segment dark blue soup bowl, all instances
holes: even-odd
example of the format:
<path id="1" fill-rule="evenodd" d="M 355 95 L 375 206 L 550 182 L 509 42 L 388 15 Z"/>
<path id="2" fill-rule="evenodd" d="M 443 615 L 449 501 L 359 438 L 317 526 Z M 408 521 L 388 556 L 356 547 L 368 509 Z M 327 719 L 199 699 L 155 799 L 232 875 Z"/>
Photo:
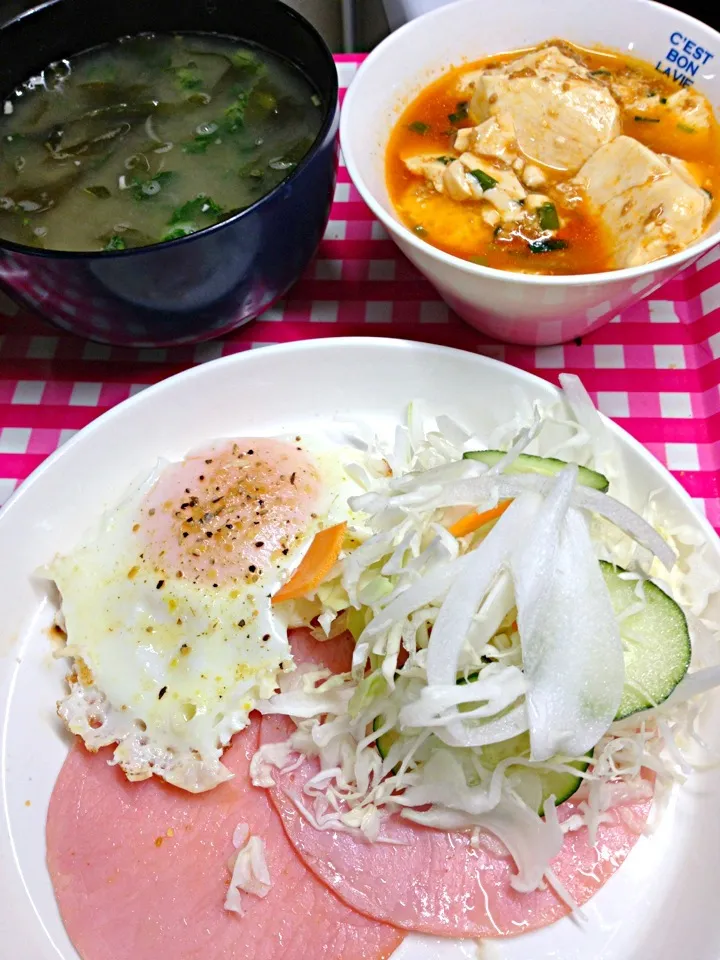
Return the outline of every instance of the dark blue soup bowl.
<path id="1" fill-rule="evenodd" d="M 40 250 L 0 239 L 0 284 L 14 299 L 65 330 L 101 342 L 131 346 L 157 346 L 200 341 L 220 336 L 258 316 L 298 279 L 319 245 L 328 219 L 335 184 L 338 113 L 338 75 L 331 54 L 321 37 L 306 20 L 278 0 L 124 0 L 105 4 L 97 0 L 51 0 L 0 25 L 0 98 L 50 63 L 123 36 L 146 32 L 196 32 L 221 34 L 260 45 L 294 63 L 319 91 L 324 111 L 322 127 L 311 150 L 284 181 L 250 207 L 223 222 L 177 240 L 124 251 L 83 253 Z"/>

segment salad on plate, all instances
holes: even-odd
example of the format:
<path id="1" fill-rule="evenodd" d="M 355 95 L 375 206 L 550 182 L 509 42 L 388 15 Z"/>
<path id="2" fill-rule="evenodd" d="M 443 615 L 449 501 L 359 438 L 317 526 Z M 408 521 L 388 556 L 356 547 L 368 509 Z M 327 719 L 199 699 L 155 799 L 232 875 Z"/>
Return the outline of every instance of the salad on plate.
<path id="1" fill-rule="evenodd" d="M 92 752 L 111 746 L 105 765 L 76 745 L 59 776 L 48 813 L 48 862 L 63 921 L 84 960 L 126 957 L 128 928 L 149 957 L 169 935 L 184 958 L 214 935 L 214 959 L 299 957 L 317 941 L 320 956 L 359 960 L 387 957 L 408 932 L 455 938 L 501 938 L 541 928 L 581 909 L 622 864 L 642 834 L 650 834 L 668 796 L 695 768 L 717 761 L 701 737 L 708 692 L 720 683 L 713 604 L 719 578 L 694 527 L 669 522 L 654 494 L 638 506 L 618 445 L 577 377 L 564 375 L 562 397 L 546 407 L 519 402 L 512 417 L 482 437 L 415 401 L 389 444 L 361 424 L 336 424 L 336 438 L 226 440 L 156 472 L 102 521 L 100 535 L 47 567 L 62 596 L 56 624 L 65 639 L 57 653 L 74 661 L 59 714 Z M 128 901 L 86 876 L 90 860 L 142 884 Z M 87 917 L 113 908 L 114 932 L 100 937 Z M 136 912 L 140 896 L 152 922 Z M 100 616 L 110 631 L 98 639 Z"/>

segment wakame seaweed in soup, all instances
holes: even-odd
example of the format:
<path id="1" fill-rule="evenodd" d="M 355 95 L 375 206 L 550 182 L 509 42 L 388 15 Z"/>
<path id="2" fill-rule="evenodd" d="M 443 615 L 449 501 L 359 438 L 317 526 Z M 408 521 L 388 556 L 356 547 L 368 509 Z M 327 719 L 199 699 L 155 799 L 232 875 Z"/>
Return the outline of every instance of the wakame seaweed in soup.
<path id="1" fill-rule="evenodd" d="M 287 177 L 311 147 L 320 129 L 323 112 L 319 96 L 299 69 L 263 49 L 228 38 L 209 35 L 162 36 L 147 34 L 120 40 L 51 65 L 7 96 L 0 119 L 0 238 L 51 250 L 121 250 L 181 237 L 218 222 L 251 205 Z"/>

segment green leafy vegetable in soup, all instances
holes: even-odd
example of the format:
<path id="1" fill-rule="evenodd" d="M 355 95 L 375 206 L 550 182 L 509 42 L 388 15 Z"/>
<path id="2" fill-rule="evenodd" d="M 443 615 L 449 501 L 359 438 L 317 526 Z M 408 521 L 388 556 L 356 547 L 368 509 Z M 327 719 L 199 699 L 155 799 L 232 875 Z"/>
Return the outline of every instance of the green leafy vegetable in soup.
<path id="1" fill-rule="evenodd" d="M 537 211 L 540 227 L 544 230 L 558 230 L 560 225 L 558 214 L 555 205 L 549 201 L 541 204 Z"/>
<path id="2" fill-rule="evenodd" d="M 209 226 L 253 204 L 289 175 L 310 149 L 323 122 L 322 99 L 298 68 L 268 51 L 228 38 L 208 35 L 144 35 L 120 40 L 50 66 L 7 96 L 0 117 L 0 238 L 48 249 L 114 252 L 183 237 Z"/>

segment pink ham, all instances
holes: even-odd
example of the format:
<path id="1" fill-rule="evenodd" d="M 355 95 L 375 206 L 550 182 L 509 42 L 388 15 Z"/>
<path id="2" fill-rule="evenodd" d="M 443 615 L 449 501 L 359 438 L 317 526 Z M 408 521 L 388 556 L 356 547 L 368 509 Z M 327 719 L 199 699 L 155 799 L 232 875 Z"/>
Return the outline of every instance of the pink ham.
<path id="1" fill-rule="evenodd" d="M 386 833 L 402 843 L 398 845 L 372 844 L 345 833 L 315 830 L 299 813 L 293 799 L 300 799 L 305 782 L 318 771 L 318 762 L 312 759 L 288 774 L 274 772 L 278 787 L 270 792 L 293 845 L 310 869 L 351 907 L 371 917 L 417 932 L 456 937 L 492 937 L 514 935 L 548 925 L 569 913 L 568 907 L 550 888 L 524 895 L 515 891 L 510 883 L 516 867 L 502 845 L 489 835 L 474 849 L 466 833 L 445 834 L 393 817 Z M 611 822 L 599 827 L 596 847 L 590 845 L 586 829 L 567 834 L 563 848 L 551 868 L 577 905 L 585 903 L 618 869 L 638 839 L 648 815 L 652 800 L 650 796 L 614 809 Z M 316 660 L 335 670 L 346 670 L 352 646 L 342 638 L 339 645 L 314 643 L 306 633 L 292 638 L 296 660 Z M 295 727 L 286 717 L 264 717 L 260 741 L 269 742 L 286 739 Z M 577 811 L 572 799 L 558 808 L 561 820 Z"/>
<path id="2" fill-rule="evenodd" d="M 296 664 L 311 663 L 325 667 L 333 673 L 340 673 L 349 671 L 351 667 L 354 648 L 355 644 L 352 636 L 348 631 L 330 640 L 318 641 L 314 639 L 310 630 L 306 628 L 295 628 L 290 631 L 289 636 L 293 658 Z"/>
<path id="3" fill-rule="evenodd" d="M 83 960 L 248 960 L 331 960 L 380 960 L 389 956 L 402 939 L 402 932 L 351 911 L 307 870 L 290 845 L 266 792 L 250 785 L 248 763 L 257 746 L 259 725 L 255 724 L 237 736 L 223 758 L 236 778 L 208 793 L 193 796 L 155 779 L 130 784 L 119 770 L 103 761 L 109 754 L 90 755 L 80 746 L 74 747 L 61 771 L 50 802 L 47 825 L 47 862 L 66 931 Z M 229 878 L 226 862 L 233 851 L 232 836 L 238 822 L 247 822 L 251 833 L 262 837 L 273 887 L 264 899 L 243 894 L 244 918 L 222 909 Z"/>

